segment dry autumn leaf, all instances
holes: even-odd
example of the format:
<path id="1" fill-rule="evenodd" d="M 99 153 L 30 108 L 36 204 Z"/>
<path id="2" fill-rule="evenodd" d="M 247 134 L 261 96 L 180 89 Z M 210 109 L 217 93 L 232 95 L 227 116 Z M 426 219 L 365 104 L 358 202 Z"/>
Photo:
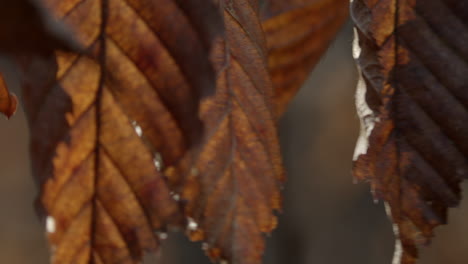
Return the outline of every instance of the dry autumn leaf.
<path id="1" fill-rule="evenodd" d="M 47 17 L 44 10 L 32 0 L 18 0 L 12 1 L 4 0 L 0 0 L 0 53 L 13 53 L 17 54 L 34 53 L 46 53 L 55 49 L 68 50 L 78 50 L 77 45 L 71 40 L 66 37 L 70 37 L 62 31 L 59 24 L 52 21 L 46 21 Z"/>
<path id="2" fill-rule="evenodd" d="M 357 27 L 355 55 L 362 72 L 362 79 L 357 92 L 357 106 L 362 122 L 361 136 L 356 147 L 354 173 L 356 178 L 370 181 L 375 197 L 386 201 L 395 227 L 395 234 L 398 238 L 394 263 L 408 264 L 416 262 L 418 255 L 417 246 L 429 243 L 434 227 L 447 222 L 447 209 L 458 205 L 460 198 L 460 182 L 468 176 L 468 95 L 467 91 L 468 75 L 468 23 L 468 6 L 464 1 L 450 0 L 435 0 L 431 1 L 415 0 L 391 1 L 354 0 L 351 7 L 352 15 Z"/>
<path id="3" fill-rule="evenodd" d="M 264 5 L 261 11 L 261 14 L 263 18 L 269 18 L 280 15 L 282 13 L 288 12 L 293 10 L 297 8 L 305 7 L 315 2 L 322 1 L 320 0 L 265 0 Z"/>
<path id="4" fill-rule="evenodd" d="M 183 186 L 181 198 L 185 203 L 185 212 L 189 220 L 187 229 L 192 240 L 203 240 L 205 249 L 212 260 L 216 262 L 225 260 L 229 263 L 242 264 L 250 264 L 261 263 L 264 247 L 263 233 L 270 233 L 276 225 L 276 217 L 273 212 L 281 208 L 280 186 L 284 178 L 272 102 L 273 91 L 267 69 L 266 47 L 258 13 L 258 0 L 221 0 L 220 9 L 223 15 L 226 38 L 216 46 L 215 66 L 218 78 L 215 96 L 202 102 L 201 116 L 206 128 L 205 142 L 195 156 L 191 173 L 182 176 Z M 167 173 L 174 178 L 174 171 L 169 168 Z"/>
<path id="5" fill-rule="evenodd" d="M 39 201 L 47 215 L 45 219 L 49 239 L 53 252 L 52 263 L 139 263 L 144 251 L 156 250 L 159 241 L 156 231 L 165 232 L 168 226 L 181 224 L 180 210 L 167 187 L 160 170 L 163 164 L 171 165 L 177 162 L 188 148 L 199 142 L 203 126 L 197 115 L 200 95 L 211 93 L 215 86 L 214 73 L 209 60 L 211 43 L 218 35 L 219 15 L 210 3 L 200 6 L 197 1 L 149 0 L 46 0 L 46 4 L 56 17 L 68 25 L 86 51 L 82 54 L 59 52 L 31 58 L 22 59 L 24 74 L 23 92 L 32 136 L 31 149 L 34 175 L 42 186 Z"/>
<path id="6" fill-rule="evenodd" d="M 14 94 L 10 93 L 7 87 L 3 77 L 1 73 L 0 74 L 0 113 L 2 113 L 7 117 L 9 118 L 15 113 L 17 105 L 17 98 Z"/>
<path id="7" fill-rule="evenodd" d="M 0 3 L 0 56 L 24 54 L 44 54 L 50 52 L 55 49 L 68 50 L 77 50 L 78 48 L 72 40 L 66 38 L 66 34 L 62 34 L 58 29 L 53 30 L 51 22 L 47 26 L 39 7 L 30 0 L 7 1 L 1 0 Z M 15 113 L 18 102 L 16 96 L 8 91 L 6 84 L 0 71 L 0 112 L 6 115 L 8 118 Z M 53 26 L 59 26 L 57 23 Z"/>
<path id="8" fill-rule="evenodd" d="M 0 1 L 0 54 L 14 55 L 22 65 L 25 106 L 30 125 L 33 171 L 41 187 L 39 201 L 52 251 L 52 264 L 81 263 L 140 263 L 145 252 L 157 250 L 168 229 L 185 225 L 190 239 L 204 242 L 204 248 L 212 261 L 239 264 L 260 264 L 265 246 L 264 236 L 277 226 L 276 212 L 281 210 L 281 187 L 285 178 L 279 147 L 276 123 L 347 17 L 348 0 L 208 0 L 204 2 L 193 0 L 31 0 Z M 460 181 L 468 176 L 468 95 L 465 90 L 468 79 L 468 5 L 458 0 L 353 0 L 352 13 L 357 28 L 354 54 L 363 74 L 357 93 L 357 105 L 362 125 L 361 136 L 356 147 L 354 174 L 357 179 L 370 181 L 375 198 L 384 199 L 394 222 L 397 245 L 394 263 L 414 264 L 418 256 L 417 246 L 429 243 L 435 227 L 447 222 L 447 209 L 458 205 L 460 198 Z M 8 90 L 0 74 L 0 112 L 9 117 L 16 110 L 17 100 Z M 62 22 L 68 26 L 76 40 L 59 32 Z M 49 11 L 59 22 L 50 20 Z"/>
<path id="9" fill-rule="evenodd" d="M 303 0 L 297 2 L 291 0 L 287 1 L 271 1 L 270 10 L 264 15 L 268 17 L 263 23 L 263 28 L 265 32 L 268 48 L 268 53 L 269 69 L 275 92 L 274 96 L 275 112 L 279 117 L 284 113 L 288 104 L 302 85 L 341 27 L 348 15 L 348 0 Z M 269 18 L 269 14 L 277 14 L 274 16 Z"/>

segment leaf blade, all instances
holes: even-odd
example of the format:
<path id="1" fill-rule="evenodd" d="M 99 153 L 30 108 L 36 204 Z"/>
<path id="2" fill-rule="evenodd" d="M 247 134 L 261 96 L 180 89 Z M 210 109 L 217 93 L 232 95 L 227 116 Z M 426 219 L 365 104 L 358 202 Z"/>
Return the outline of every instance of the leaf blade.
<path id="1" fill-rule="evenodd" d="M 361 50 L 357 49 L 356 58 L 361 67 L 363 80 L 358 90 L 358 109 L 363 127 L 356 149 L 354 175 L 359 179 L 370 180 L 375 197 L 384 199 L 388 203 L 394 223 L 399 228 L 397 245 L 402 249 L 402 255 L 395 254 L 395 263 L 415 263 L 417 258 L 417 246 L 429 243 L 434 228 L 447 222 L 447 209 L 458 205 L 460 198 L 460 182 L 467 176 L 465 171 L 468 167 L 465 134 L 468 128 L 463 120 L 468 120 L 466 89 L 461 84 L 465 78 L 460 72 L 467 72 L 468 64 L 463 62 L 466 58 L 466 47 L 460 44 L 468 35 L 465 24 L 454 14 L 468 11 L 453 1 L 383 1 L 376 3 L 365 1 L 353 1 L 352 14 L 357 26 L 357 32 Z M 447 116 L 457 117 L 449 120 Z"/>
<path id="2" fill-rule="evenodd" d="M 47 21 L 47 16 L 45 11 L 40 4 L 30 0 L 19 0 L 17 1 L 3 1 L 0 13 L 0 52 L 8 54 L 32 54 L 52 52 L 55 49 L 79 51 L 79 47 L 69 35 L 61 27 L 61 25 L 52 21 Z"/>
<path id="3" fill-rule="evenodd" d="M 275 111 L 279 117 L 284 113 L 288 104 L 307 78 L 310 72 L 315 66 L 330 44 L 348 16 L 348 1 L 338 0 L 310 0 L 299 3 L 292 1 L 272 1 L 269 11 L 276 16 L 271 16 L 263 21 L 263 28 L 265 32 L 268 46 L 268 53 L 269 69 L 275 91 Z"/>
<path id="4" fill-rule="evenodd" d="M 202 101 L 201 117 L 205 124 L 206 134 L 204 144 L 187 159 L 187 168 L 167 172 L 175 181 L 175 185 L 181 185 L 181 199 L 186 202 L 184 211 L 189 219 L 187 230 L 192 240 L 203 240 L 205 249 L 213 261 L 226 261 L 234 263 L 261 263 L 264 247 L 263 234 L 271 232 L 276 225 L 275 211 L 281 210 L 280 186 L 284 178 L 272 102 L 273 91 L 267 70 L 266 57 L 266 47 L 259 18 L 257 1 L 233 0 L 235 1 L 220 1 L 220 11 L 223 15 L 226 32 L 225 40 L 219 42 L 215 49 L 214 61 L 217 72 L 217 90 L 215 96 Z M 181 170 L 183 175 L 177 175 Z M 184 171 L 191 172 L 184 175 Z"/>
<path id="5" fill-rule="evenodd" d="M 26 77 L 23 87 L 32 137 L 33 170 L 42 187 L 39 199 L 53 228 L 48 229 L 49 243 L 55 248 L 52 263 L 139 263 L 144 252 L 157 250 L 160 239 L 155 231 L 165 232 L 169 227 L 182 225 L 179 206 L 173 198 L 160 170 L 158 154 L 167 165 L 176 164 L 185 152 L 200 140 L 202 127 L 197 115 L 199 98 L 214 86 L 213 74 L 208 57 L 211 43 L 218 33 L 216 28 L 198 33 L 176 1 L 116 0 L 50 1 L 46 2 L 51 10 L 71 28 L 87 52 L 81 54 L 58 52 L 54 55 L 28 58 L 22 62 Z M 177 28 L 173 28 L 171 17 L 178 20 Z M 187 57 L 190 50 L 196 51 L 195 56 Z M 204 19 L 210 21 L 217 20 L 215 15 Z M 202 58 L 197 64 L 190 60 Z M 192 46 L 182 45 L 191 42 Z M 193 15 L 201 15 L 194 11 Z"/>

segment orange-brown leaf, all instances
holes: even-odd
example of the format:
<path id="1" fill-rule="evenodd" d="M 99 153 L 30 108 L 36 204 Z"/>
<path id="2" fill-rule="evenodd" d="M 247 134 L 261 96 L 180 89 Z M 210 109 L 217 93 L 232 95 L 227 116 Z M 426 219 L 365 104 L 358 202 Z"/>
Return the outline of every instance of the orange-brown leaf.
<path id="1" fill-rule="evenodd" d="M 285 5 L 289 1 L 273 1 L 271 8 L 275 14 L 284 9 L 289 11 L 281 13 L 263 22 L 263 28 L 265 31 L 268 47 L 268 65 L 275 92 L 274 96 L 275 112 L 279 117 L 285 111 L 288 104 L 307 78 L 311 70 L 312 70 L 328 47 L 338 31 L 348 16 L 348 0 L 309 0 L 296 4 Z M 283 3 L 280 5 L 276 3 Z"/>
<path id="2" fill-rule="evenodd" d="M 310 72 L 319 60 L 341 27 L 348 15 L 348 0 L 303 0 L 298 3 L 291 1 L 271 1 L 270 13 L 278 14 L 262 22 L 266 37 L 268 48 L 268 55 L 269 69 L 275 92 L 274 96 L 275 112 L 279 117 L 285 111 L 288 104 L 307 78 Z"/>
<path id="3" fill-rule="evenodd" d="M 227 38 L 217 44 L 215 62 L 218 77 L 216 95 L 202 102 L 201 116 L 206 128 L 205 142 L 195 156 L 191 173 L 184 178 L 182 198 L 186 202 L 185 211 L 189 219 L 188 230 L 193 240 L 203 240 L 208 254 L 213 261 L 227 260 L 228 263 L 243 264 L 261 263 L 264 247 L 263 234 L 271 232 L 277 221 L 273 211 L 281 208 L 280 185 L 284 178 L 284 173 L 281 160 L 272 101 L 273 92 L 267 69 L 266 54 L 266 47 L 258 14 L 258 0 L 222 0 L 220 9 L 223 14 Z"/>
<path id="4" fill-rule="evenodd" d="M 5 116 L 9 118 L 16 112 L 17 102 L 17 98 L 14 94 L 10 93 L 7 87 L 4 79 L 1 73 L 0 74 L 0 113 L 4 114 Z"/>
<path id="5" fill-rule="evenodd" d="M 356 148 L 354 175 L 359 179 L 370 180 L 375 197 L 385 200 L 394 223 L 398 240 L 394 263 L 411 264 L 417 261 L 417 246 L 429 243 L 434 227 L 447 222 L 447 209 L 458 205 L 460 198 L 460 181 L 468 176 L 468 95 L 467 91 L 468 75 L 468 23 L 468 7 L 463 1 L 447 0 L 426 1 L 422 0 L 383 1 L 354 0 L 352 4 L 352 15 L 357 27 L 355 55 L 362 72 L 362 80 L 357 91 L 357 107 L 362 121 L 362 132 Z"/>
<path id="6" fill-rule="evenodd" d="M 216 12 L 206 17 L 205 12 L 211 3 L 199 6 L 195 0 L 179 6 L 178 0 L 47 0 L 47 4 L 54 14 L 71 28 L 86 51 L 81 54 L 58 52 L 54 55 L 30 59 L 22 64 L 25 69 L 24 96 L 31 130 L 32 144 L 33 170 L 42 187 L 40 201 L 47 215 L 48 237 L 53 249 L 53 263 L 140 263 L 143 252 L 157 249 L 159 241 L 155 231 L 165 231 L 168 226 L 181 224 L 180 211 L 168 188 L 160 171 L 162 164 L 174 164 L 183 156 L 184 152 L 200 140 L 202 124 L 197 116 L 199 97 L 215 88 L 214 73 L 209 60 L 210 43 L 218 34 L 216 27 L 220 22 Z"/>

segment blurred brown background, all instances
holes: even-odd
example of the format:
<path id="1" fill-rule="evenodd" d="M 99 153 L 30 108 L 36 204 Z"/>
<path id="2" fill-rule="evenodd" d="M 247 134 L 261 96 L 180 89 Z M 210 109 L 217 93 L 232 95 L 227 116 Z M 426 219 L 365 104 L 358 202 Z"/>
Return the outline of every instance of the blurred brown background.
<path id="1" fill-rule="evenodd" d="M 331 47 L 291 105 L 289 110 L 281 122 L 281 137 L 285 162 L 289 175 L 285 191 L 284 212 L 280 217 L 280 226 L 268 239 L 268 247 L 265 259 L 265 264 L 390 264 L 394 244 L 391 225 L 386 216 L 382 203 L 374 204 L 366 183 L 353 184 L 351 174 L 351 160 L 359 124 L 354 107 L 354 93 L 357 75 L 351 55 L 352 29 L 349 22 Z M 32 204 L 37 192 L 30 171 L 28 152 L 28 133 L 22 108 L 10 121 L 0 117 L 0 263 L 21 264 L 48 264 L 47 247 L 43 235 L 44 229 L 35 214 Z M 464 208 L 450 210 L 450 226 L 438 228 L 435 241 L 429 249 L 423 250 L 421 264 L 457 264 L 468 263 L 468 225 L 464 224 L 468 218 L 468 202 L 464 202 Z M 148 257 L 146 263 L 175 264 L 209 264 L 208 260 L 201 252 L 199 243 L 190 243 L 180 234 L 170 236 L 160 255 Z"/>

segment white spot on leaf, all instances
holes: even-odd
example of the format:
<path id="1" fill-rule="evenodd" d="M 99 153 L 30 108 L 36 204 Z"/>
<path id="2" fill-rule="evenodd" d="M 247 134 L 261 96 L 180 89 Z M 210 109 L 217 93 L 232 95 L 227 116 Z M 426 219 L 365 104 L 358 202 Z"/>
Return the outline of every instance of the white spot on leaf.
<path id="1" fill-rule="evenodd" d="M 160 153 L 156 152 L 154 155 L 153 160 L 155 166 L 158 171 L 162 171 L 164 167 L 164 165 L 162 157 Z"/>
<path id="2" fill-rule="evenodd" d="M 193 218 L 189 217 L 187 219 L 188 223 L 187 221 L 187 229 L 191 231 L 194 231 L 198 229 L 198 225 Z"/>
<path id="3" fill-rule="evenodd" d="M 171 197 L 176 201 L 179 201 L 180 199 L 180 195 L 174 192 L 170 192 Z"/>
<path id="4" fill-rule="evenodd" d="M 133 126 L 135 131 L 139 137 L 141 137 L 143 133 L 142 134 L 142 129 L 138 124 L 136 121 L 132 121 L 132 126 Z"/>
<path id="5" fill-rule="evenodd" d="M 156 233 L 160 240 L 164 240 L 168 238 L 168 234 L 165 232 L 158 232 Z"/>
<path id="6" fill-rule="evenodd" d="M 56 226 L 55 219 L 51 216 L 47 216 L 46 221 L 46 231 L 49 233 L 54 233 L 56 230 Z"/>
<path id="7" fill-rule="evenodd" d="M 136 126 L 135 129 L 135 133 L 136 131 L 137 135 L 141 137 L 142 135 L 142 130 L 140 126 Z"/>

